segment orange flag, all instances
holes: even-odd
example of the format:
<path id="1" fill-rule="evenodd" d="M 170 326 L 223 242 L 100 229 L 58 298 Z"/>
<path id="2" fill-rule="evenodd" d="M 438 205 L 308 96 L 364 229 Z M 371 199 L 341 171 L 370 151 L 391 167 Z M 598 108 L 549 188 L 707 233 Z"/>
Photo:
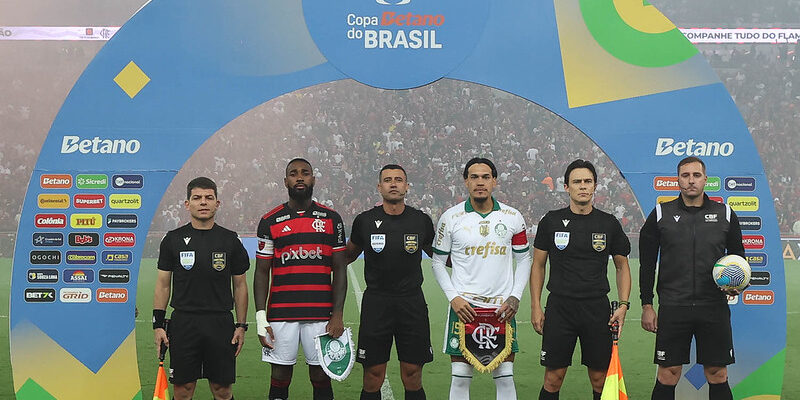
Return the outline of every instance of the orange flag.
<path id="1" fill-rule="evenodd" d="M 163 360 L 159 364 L 159 365 L 153 398 L 153 400 L 169 400 L 170 398 L 168 391 L 168 385 L 169 387 L 168 379 L 163 366 Z"/>
<path id="2" fill-rule="evenodd" d="M 601 397 L 601 400 L 627 400 L 628 398 L 626 388 L 624 382 L 618 350 L 618 344 L 615 340 L 612 347 L 612 354 Z"/>

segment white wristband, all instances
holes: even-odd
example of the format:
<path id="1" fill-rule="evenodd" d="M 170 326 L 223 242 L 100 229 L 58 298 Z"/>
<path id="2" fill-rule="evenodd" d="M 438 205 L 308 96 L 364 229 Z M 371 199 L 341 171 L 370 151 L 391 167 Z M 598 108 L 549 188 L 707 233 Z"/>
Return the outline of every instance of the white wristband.
<path id="1" fill-rule="evenodd" d="M 257 330 L 257 334 L 260 336 L 267 337 L 267 329 L 270 325 L 267 320 L 266 311 L 264 310 L 258 310 L 255 315 L 256 316 Z"/>

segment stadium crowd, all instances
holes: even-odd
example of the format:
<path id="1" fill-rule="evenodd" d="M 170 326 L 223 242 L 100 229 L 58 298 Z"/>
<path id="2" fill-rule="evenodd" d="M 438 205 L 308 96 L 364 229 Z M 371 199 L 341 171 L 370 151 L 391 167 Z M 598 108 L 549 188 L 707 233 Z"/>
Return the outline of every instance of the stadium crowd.
<path id="1" fill-rule="evenodd" d="M 305 156 L 315 165 L 318 176 L 315 198 L 340 211 L 348 227 L 355 215 L 379 201 L 375 188 L 377 171 L 383 163 L 398 162 L 407 167 L 412 187 L 408 201 L 437 218 L 445 208 L 463 199 L 465 194 L 460 175 L 465 161 L 479 153 L 495 160 L 500 171 L 497 197 L 522 211 L 529 224 L 538 221 L 546 210 L 564 205 L 561 174 L 567 162 L 579 157 L 595 161 L 601 178 L 596 197 L 597 207 L 617 215 L 627 232 L 637 232 L 643 221 L 639 205 L 615 166 L 594 143 L 564 120 L 533 103 L 497 90 L 467 82 L 444 80 L 420 88 L 396 91 L 375 89 L 352 81 L 339 81 L 311 87 L 270 100 L 235 119 L 206 142 L 187 162 L 162 200 L 150 230 L 162 233 L 186 222 L 182 204 L 185 195 L 180 184 L 197 175 L 208 175 L 219 182 L 223 201 L 219 220 L 241 233 L 254 233 L 259 216 L 286 197 L 282 181 L 285 162 L 293 156 Z M 800 72 L 795 45 L 701 45 L 702 50 L 734 98 L 747 123 L 765 164 L 781 232 L 800 234 L 800 185 L 800 145 L 795 138 L 800 122 Z M 35 44 L 5 43 L 7 52 L 18 61 L 7 67 L 11 79 L 1 80 L 0 124 L 3 134 L 0 153 L 0 235 L 0 256 L 10 255 L 24 197 L 25 183 L 29 181 L 40 148 L 56 113 L 77 78 L 99 48 L 101 44 L 76 42 L 39 42 Z"/>

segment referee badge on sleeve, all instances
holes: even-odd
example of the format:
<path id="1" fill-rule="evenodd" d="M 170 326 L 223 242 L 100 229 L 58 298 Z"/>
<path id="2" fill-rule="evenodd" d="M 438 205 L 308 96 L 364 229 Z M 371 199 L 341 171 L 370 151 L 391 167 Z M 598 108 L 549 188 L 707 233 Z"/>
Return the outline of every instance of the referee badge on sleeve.
<path id="1" fill-rule="evenodd" d="M 212 267 L 217 271 L 221 271 L 225 269 L 226 265 L 226 252 L 212 252 Z"/>
<path id="2" fill-rule="evenodd" d="M 386 242 L 386 234 L 370 234 L 370 241 L 372 249 L 377 253 L 379 253 L 384 249 Z"/>
<path id="3" fill-rule="evenodd" d="M 195 252 L 193 251 L 181 251 L 180 254 L 180 262 L 184 269 L 189 270 L 193 267 L 195 259 Z"/>
<path id="4" fill-rule="evenodd" d="M 406 252 L 412 254 L 416 252 L 418 248 L 418 234 L 404 234 L 404 248 Z"/>
<path id="5" fill-rule="evenodd" d="M 604 233 L 592 233 L 592 246 L 595 251 L 600 252 L 601 252 L 606 249 L 606 234 Z"/>

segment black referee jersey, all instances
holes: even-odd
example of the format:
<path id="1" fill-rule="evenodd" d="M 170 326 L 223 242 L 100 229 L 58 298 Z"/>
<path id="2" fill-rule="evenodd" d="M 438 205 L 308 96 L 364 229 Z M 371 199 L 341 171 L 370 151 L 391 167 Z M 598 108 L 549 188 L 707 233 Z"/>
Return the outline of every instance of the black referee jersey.
<path id="1" fill-rule="evenodd" d="M 368 292 L 390 295 L 406 295 L 420 292 L 423 279 L 421 263 L 423 249 L 431 249 L 434 235 L 432 219 L 422 211 L 406 205 L 401 215 L 388 215 L 381 206 L 377 206 L 358 215 L 354 220 L 350 240 L 363 249 L 365 261 L 365 279 Z"/>
<path id="2" fill-rule="evenodd" d="M 595 208 L 587 215 L 575 214 L 567 207 L 562 209 L 550 211 L 540 220 L 534 242 L 534 247 L 548 252 L 550 267 L 550 275 L 547 288 L 551 293 L 572 298 L 589 298 L 607 295 L 610 290 L 607 275 L 609 256 L 618 255 L 628 256 L 631 249 L 629 240 L 623 231 L 620 223 L 614 216 Z"/>

